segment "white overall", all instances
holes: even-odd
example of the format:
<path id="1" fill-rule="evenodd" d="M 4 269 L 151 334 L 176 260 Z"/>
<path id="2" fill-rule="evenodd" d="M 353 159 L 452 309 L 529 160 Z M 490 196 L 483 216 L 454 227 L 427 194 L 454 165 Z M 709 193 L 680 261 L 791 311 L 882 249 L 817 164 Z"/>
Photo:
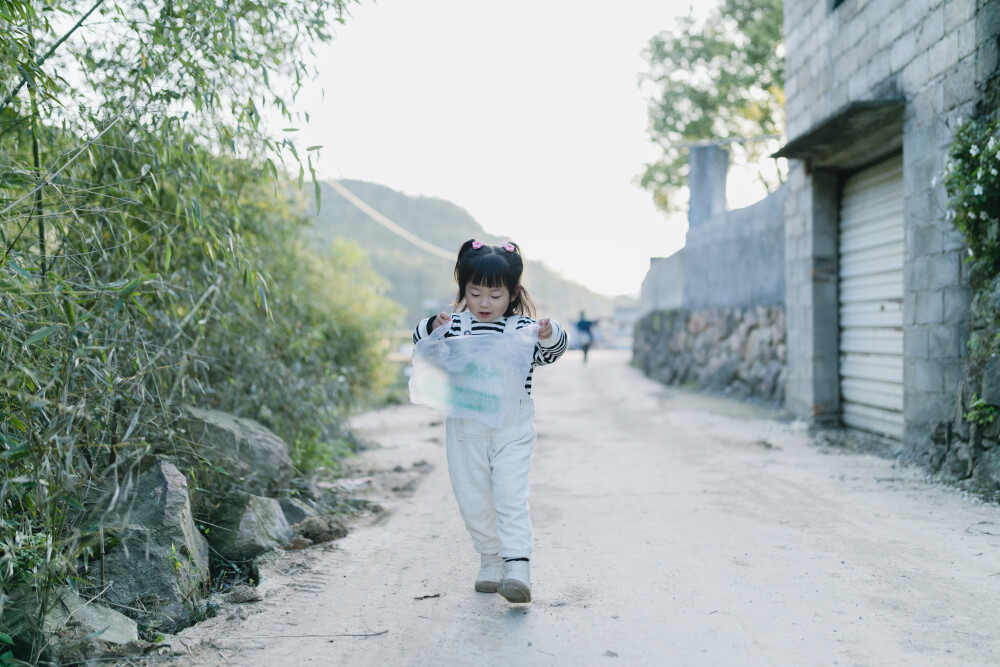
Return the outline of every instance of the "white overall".
<path id="1" fill-rule="evenodd" d="M 504 558 L 529 558 L 533 545 L 528 503 L 530 458 L 536 438 L 534 424 L 534 403 L 525 390 L 516 409 L 499 428 L 493 428 L 472 419 L 446 418 L 446 450 L 451 483 L 461 515 L 477 551 L 482 554 L 498 554 Z M 465 311 L 460 316 L 463 335 L 471 330 L 471 315 Z M 509 317 L 503 335 L 514 332 L 518 317 Z"/>

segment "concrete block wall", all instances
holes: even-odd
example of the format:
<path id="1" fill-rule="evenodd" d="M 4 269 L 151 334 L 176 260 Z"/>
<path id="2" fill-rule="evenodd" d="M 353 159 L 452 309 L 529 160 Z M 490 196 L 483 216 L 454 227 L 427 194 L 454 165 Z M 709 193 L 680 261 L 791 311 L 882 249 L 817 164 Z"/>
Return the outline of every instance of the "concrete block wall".
<path id="1" fill-rule="evenodd" d="M 682 249 L 668 257 L 651 258 L 649 268 L 641 286 L 640 299 L 640 316 L 644 315 L 655 310 L 669 310 L 680 309 L 683 305 L 684 283 L 684 250 Z"/>
<path id="2" fill-rule="evenodd" d="M 946 217 L 946 197 L 940 177 L 955 126 L 974 113 L 983 82 L 996 72 L 1000 3 L 996 0 L 847 0 L 834 9 L 831 1 L 785 0 L 787 131 L 790 140 L 802 135 L 852 102 L 904 98 L 903 127 L 905 258 L 904 281 L 904 441 L 920 447 L 936 424 L 948 419 L 961 373 L 970 295 L 961 270 L 965 251 L 960 237 Z M 828 294 L 822 272 L 809 272 L 837 255 L 814 235 L 831 232 L 823 221 L 836 216 L 837 200 L 819 190 L 836 191 L 844 172 L 820 175 L 803 162 L 792 161 L 786 206 L 787 304 L 789 321 L 788 406 L 803 416 L 823 412 L 826 391 L 819 388 L 828 376 L 835 386 L 837 376 L 828 363 L 831 355 L 819 326 L 830 324 Z"/>
<path id="3" fill-rule="evenodd" d="M 726 210 L 726 184 L 729 155 L 725 149 L 711 144 L 691 147 L 689 182 L 690 195 L 689 224 L 684 251 L 683 307 L 692 311 L 723 307 L 739 307 L 780 304 L 784 302 L 785 295 L 783 214 L 785 191 L 781 188 L 756 204 L 740 209 Z"/>
<path id="4" fill-rule="evenodd" d="M 685 252 L 684 308 L 698 310 L 707 308 L 781 304 L 785 301 L 784 246 L 784 210 L 785 190 L 781 188 L 756 204 L 743 208 L 723 212 L 696 225 L 691 223 L 686 237 Z"/>

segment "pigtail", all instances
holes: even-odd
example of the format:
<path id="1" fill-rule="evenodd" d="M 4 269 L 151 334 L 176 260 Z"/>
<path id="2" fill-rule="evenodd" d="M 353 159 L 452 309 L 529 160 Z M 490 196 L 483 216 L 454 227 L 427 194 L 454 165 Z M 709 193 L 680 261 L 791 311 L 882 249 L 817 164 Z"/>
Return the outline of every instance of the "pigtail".
<path id="1" fill-rule="evenodd" d="M 473 245 L 476 239 L 470 239 L 463 243 L 459 250 L 454 270 L 454 278 L 458 286 L 458 291 L 453 305 L 456 312 L 464 311 L 464 292 L 465 286 L 463 283 L 463 268 L 465 263 L 468 259 L 468 255 L 473 249 Z"/>
<path id="2" fill-rule="evenodd" d="M 508 314 L 515 314 L 524 315 L 531 318 L 535 317 L 536 308 L 532 298 L 524 286 L 520 285 L 518 291 L 518 295 L 512 301 Z"/>

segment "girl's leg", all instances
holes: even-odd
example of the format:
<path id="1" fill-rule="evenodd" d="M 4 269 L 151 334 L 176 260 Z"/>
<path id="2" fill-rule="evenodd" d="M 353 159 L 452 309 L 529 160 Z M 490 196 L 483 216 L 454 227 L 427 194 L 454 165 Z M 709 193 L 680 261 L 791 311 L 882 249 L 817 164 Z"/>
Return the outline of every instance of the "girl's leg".
<path id="1" fill-rule="evenodd" d="M 494 434 L 492 464 L 493 473 L 492 478 L 493 501 L 500 547 L 499 553 L 502 558 L 530 558 L 533 546 L 532 532 L 529 510 L 529 484 L 530 458 L 536 438 L 534 424 L 534 406 L 531 397 L 526 395 L 521 400 L 518 414 Z"/>
<path id="2" fill-rule="evenodd" d="M 448 418 L 446 422 L 446 450 L 449 473 L 453 490 L 462 517 L 476 549 L 482 555 L 498 554 L 500 543 L 497 532 L 497 519 L 494 507 L 491 471 L 489 458 L 490 440 L 489 428 L 473 420 Z"/>

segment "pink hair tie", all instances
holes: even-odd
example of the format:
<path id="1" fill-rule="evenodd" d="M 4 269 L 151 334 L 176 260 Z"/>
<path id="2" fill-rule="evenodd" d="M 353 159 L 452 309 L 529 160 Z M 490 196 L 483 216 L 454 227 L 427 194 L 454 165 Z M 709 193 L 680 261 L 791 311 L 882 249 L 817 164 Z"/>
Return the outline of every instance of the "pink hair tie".
<path id="1" fill-rule="evenodd" d="M 478 241 L 472 241 L 471 248 L 477 250 L 483 247 L 483 243 Z"/>
<path id="2" fill-rule="evenodd" d="M 504 250 L 508 252 L 513 252 L 515 251 L 515 247 L 512 242 L 507 242 L 503 247 Z"/>

